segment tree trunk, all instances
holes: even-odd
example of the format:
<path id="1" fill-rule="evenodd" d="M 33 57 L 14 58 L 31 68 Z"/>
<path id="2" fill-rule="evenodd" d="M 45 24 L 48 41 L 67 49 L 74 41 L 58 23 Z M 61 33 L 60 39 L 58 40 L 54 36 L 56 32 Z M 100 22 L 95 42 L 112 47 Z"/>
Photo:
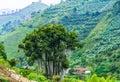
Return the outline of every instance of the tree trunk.
<path id="1" fill-rule="evenodd" d="M 49 61 L 49 64 L 50 76 L 54 75 L 53 74 L 53 62 L 51 61 Z"/>
<path id="2" fill-rule="evenodd" d="M 61 78 L 60 76 L 61 80 L 64 79 L 65 74 L 66 70 L 64 69 L 62 69 L 61 74 Z"/>
<path id="3" fill-rule="evenodd" d="M 45 62 L 44 60 L 45 68 L 45 72 L 48 79 L 49 72 L 48 74 L 48 66 L 47 63 L 48 63 L 47 59 L 48 61 L 47 54 L 45 54 Z"/>
<path id="4" fill-rule="evenodd" d="M 55 75 L 55 62 L 53 60 L 53 75 Z"/>
<path id="5" fill-rule="evenodd" d="M 38 63 L 38 70 L 39 72 L 42 71 L 42 60 L 39 58 L 37 59 Z"/>
<path id="6" fill-rule="evenodd" d="M 59 62 L 58 65 L 58 73 L 60 76 L 61 66 L 61 62 Z"/>

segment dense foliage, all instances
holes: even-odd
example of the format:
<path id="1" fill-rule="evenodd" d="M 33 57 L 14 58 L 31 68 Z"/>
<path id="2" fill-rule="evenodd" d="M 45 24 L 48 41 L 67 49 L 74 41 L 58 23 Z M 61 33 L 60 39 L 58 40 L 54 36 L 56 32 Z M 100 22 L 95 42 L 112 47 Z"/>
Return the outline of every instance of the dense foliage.
<path id="1" fill-rule="evenodd" d="M 46 75 L 47 76 L 60 75 L 60 73 L 62 73 L 65 68 L 66 70 L 69 66 L 68 59 L 67 61 L 67 56 L 69 56 L 69 52 L 71 52 L 71 51 L 80 47 L 81 47 L 80 41 L 78 40 L 77 35 L 75 32 L 67 32 L 65 28 L 61 25 L 46 25 L 48 26 L 43 26 L 38 29 L 39 30 L 35 30 L 30 34 L 28 34 L 23 41 L 22 44 L 19 45 L 19 49 L 20 48 L 24 50 L 26 56 L 30 58 L 28 60 L 29 64 L 33 64 L 36 60 L 38 62 L 39 68 L 40 70 L 44 70 Z"/>
<path id="2" fill-rule="evenodd" d="M 40 82 L 50 82 L 45 76 L 35 73 L 30 73 L 27 77 L 29 78 L 27 79 L 34 80 Z"/>
<path id="3" fill-rule="evenodd" d="M 86 81 L 89 82 L 116 82 L 116 78 L 112 77 L 111 79 L 111 76 L 109 76 L 105 79 L 104 77 L 98 77 L 98 76 L 94 74 L 91 78 Z"/>
<path id="4" fill-rule="evenodd" d="M 0 56 L 1 56 L 5 59 L 7 59 L 6 53 L 5 52 L 4 47 L 2 43 L 0 43 Z"/>
<path id="5" fill-rule="evenodd" d="M 1 55 L 0 58 L 0 65 L 5 65 L 3 66 L 9 67 L 10 66 L 7 60 L 5 60 Z"/>
<path id="6" fill-rule="evenodd" d="M 0 75 L 0 81 L 3 82 L 8 82 L 10 81 L 6 78 Z"/>

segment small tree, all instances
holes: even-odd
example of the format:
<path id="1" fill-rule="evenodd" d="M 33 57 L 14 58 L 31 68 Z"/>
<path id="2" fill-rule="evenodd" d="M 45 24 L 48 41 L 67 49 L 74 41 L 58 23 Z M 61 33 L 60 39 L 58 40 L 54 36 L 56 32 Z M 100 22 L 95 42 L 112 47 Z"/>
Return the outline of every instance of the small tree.
<path id="1" fill-rule="evenodd" d="M 69 66 L 69 64 L 67 60 L 67 56 L 69 55 L 68 51 L 69 52 L 79 47 L 81 47 L 80 44 L 80 42 L 77 37 L 77 34 L 73 32 L 67 32 L 65 28 L 61 25 L 46 25 L 48 26 L 43 26 L 38 29 L 39 30 L 35 30 L 30 34 L 26 35 L 25 39 L 23 41 L 19 46 L 19 48 L 23 49 L 25 53 L 25 55 L 30 59 L 28 60 L 30 64 L 33 64 L 35 60 L 38 62 L 39 67 L 40 71 L 42 69 L 44 69 L 46 76 L 48 76 L 52 77 L 54 75 L 58 75 L 62 74 L 63 70 L 68 68 Z"/>
<path id="2" fill-rule="evenodd" d="M 1 55 L 4 59 L 8 59 L 7 58 L 4 47 L 2 43 L 0 43 L 0 57 Z"/>
<path id="3" fill-rule="evenodd" d="M 17 65 L 17 60 L 13 59 L 12 59 L 8 60 L 8 61 L 11 66 L 12 67 Z"/>

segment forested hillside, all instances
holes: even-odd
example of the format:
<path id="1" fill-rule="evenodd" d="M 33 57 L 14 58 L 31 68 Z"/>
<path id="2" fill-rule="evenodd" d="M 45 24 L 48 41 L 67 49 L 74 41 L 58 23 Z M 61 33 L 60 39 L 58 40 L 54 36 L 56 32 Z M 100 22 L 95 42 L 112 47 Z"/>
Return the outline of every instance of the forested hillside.
<path id="1" fill-rule="evenodd" d="M 18 47 L 18 44 L 20 44 L 22 41 L 24 45 L 23 50 L 26 48 L 25 52 L 26 51 L 25 54 L 27 53 L 29 55 L 25 55 L 29 57 L 30 56 L 31 57 L 31 60 L 36 58 L 39 57 L 37 49 L 34 52 L 31 52 L 32 50 L 35 50 L 31 48 L 31 45 L 28 46 L 25 46 L 27 44 L 27 41 L 29 36 L 29 39 L 31 42 L 28 42 L 28 44 L 31 44 L 32 40 L 35 40 L 30 38 L 30 36 L 40 38 L 42 36 L 42 38 L 41 43 L 44 40 L 46 40 L 43 42 L 44 43 L 44 47 L 43 44 L 37 44 L 35 45 L 36 48 L 36 45 L 40 47 L 42 46 L 42 49 L 48 50 L 49 53 L 49 56 L 51 52 L 49 52 L 51 47 L 45 47 L 47 45 L 51 46 L 51 45 L 48 44 L 52 41 L 52 39 L 48 39 L 48 37 L 52 37 L 48 35 L 48 36 L 45 37 L 45 33 L 42 33 L 42 31 L 44 31 L 44 26 L 49 27 L 49 31 L 51 28 L 55 26 L 51 26 L 50 28 L 49 24 L 55 25 L 54 24 L 59 24 L 65 26 L 67 30 L 67 32 L 75 32 L 77 35 L 82 45 L 82 48 L 79 49 L 77 49 L 77 46 L 75 50 L 74 50 L 71 52 L 71 55 L 69 55 L 69 57 L 67 57 L 69 61 L 65 62 L 66 65 L 66 67 L 68 64 L 67 63 L 69 62 L 70 68 L 75 68 L 75 67 L 84 67 L 84 68 L 89 68 L 91 70 L 91 74 L 93 74 L 96 73 L 99 76 L 107 77 L 108 75 L 116 76 L 118 80 L 120 78 L 120 0 L 66 0 L 66 1 L 61 0 L 60 4 L 52 5 L 49 7 L 41 3 L 41 4 L 43 8 L 41 10 L 35 10 L 34 12 L 30 10 L 34 10 L 34 7 L 36 9 L 36 6 L 40 6 L 40 8 L 42 7 L 38 3 L 32 3 L 33 4 L 27 7 L 14 15 L 22 14 L 22 12 L 26 12 L 27 13 L 21 16 L 25 16 L 23 18 L 25 17 L 26 18 L 26 21 L 25 21 L 21 23 L 19 20 L 10 21 L 4 25 L 0 26 L 0 32 L 2 36 L 1 37 L 0 40 L 3 44 L 5 46 L 5 49 L 7 56 L 8 59 L 15 58 L 18 59 L 19 57 L 25 57 L 25 56 L 23 52 L 21 52 Z M 53 60 L 53 54 L 52 57 L 50 57 L 50 59 L 44 59 L 44 56 L 42 56 L 43 57 L 43 59 L 41 58 L 41 60 L 42 62 L 45 62 L 45 65 L 52 62 L 50 60 Z M 66 46 L 64 40 L 63 43 L 61 43 L 60 47 L 65 48 Z M 45 70 L 49 71 L 49 69 L 51 69 L 55 67 L 50 67 L 48 64 L 49 67 L 46 66 L 44 68 L 46 67 L 46 69 Z M 36 29 L 38 29 L 38 27 L 41 27 L 41 29 L 38 30 L 41 30 L 40 32 L 36 31 Z M 61 42 L 63 39 L 62 40 L 58 42 L 59 39 L 58 40 L 55 40 L 55 43 L 54 44 Z M 55 51 L 55 53 L 60 52 L 60 51 L 54 50 L 54 48 L 53 48 L 53 51 Z M 28 52 L 27 49 L 28 47 L 32 49 Z M 24 39 L 27 33 L 27 38 L 26 39 Z M 42 53 L 43 51 L 39 52 L 41 54 L 42 53 L 42 55 L 45 53 Z M 28 14 L 28 18 L 25 17 L 26 16 L 26 14 Z M 39 34 L 40 33 L 41 35 L 38 36 L 37 33 Z M 24 44 L 25 42 L 23 41 L 26 40 L 26 44 Z M 93 78 L 95 77 L 96 78 L 98 77 L 95 75 Z M 29 10 L 29 12 L 26 12 L 26 10 Z M 30 35 L 31 31 L 33 34 Z M 31 56 L 30 56 L 30 52 L 32 53 Z M 48 76 L 46 75 L 49 78 L 49 73 L 48 73 Z M 6 26 L 6 28 L 3 28 L 4 26 Z M 59 68 L 55 68 L 55 69 L 59 69 Z M 20 26 L 17 26 L 17 25 L 20 25 Z M 3 35 L 3 34 L 6 34 L 6 35 Z M 61 51 L 61 53 L 64 51 Z M 32 56 L 35 55 L 35 57 Z M 56 72 L 56 73 L 59 73 L 59 72 Z M 91 82 L 92 82 L 92 79 L 91 79 Z M 58 56 L 56 55 L 55 57 Z M 47 64 L 46 61 L 48 62 Z M 29 18 L 29 16 L 31 17 Z M 14 26 L 12 27 L 12 25 Z M 11 27 L 9 28 L 9 26 Z M 42 25 L 43 27 L 41 27 Z M 64 36 L 66 36 L 65 34 Z M 66 42 L 67 40 L 65 40 Z M 47 41 L 49 41 L 48 43 Z M 45 44 L 44 42 L 46 42 Z M 46 53 L 47 55 L 48 53 Z M 48 56 L 46 56 L 47 58 Z M 57 61 L 56 59 L 55 61 Z M 52 75 L 50 75 L 51 77 Z M 115 79 L 113 78 L 113 80 Z M 51 31 L 54 32 L 54 31 Z M 62 61 L 63 62 L 64 60 Z M 109 77 L 108 78 L 110 79 Z M 59 49 L 59 47 L 58 48 Z M 59 63 L 58 64 L 59 65 Z M 89 81 L 90 82 L 90 80 Z"/>
<path id="2" fill-rule="evenodd" d="M 76 31 L 80 36 L 80 39 L 83 39 L 87 37 L 90 32 L 96 25 L 100 19 L 104 14 L 106 12 L 111 9 L 107 8 L 109 9 L 105 10 L 101 11 L 102 8 L 109 3 L 109 0 L 101 1 L 95 1 L 97 0 L 89 1 L 78 1 L 80 0 L 71 1 L 68 0 L 64 2 L 60 2 L 62 3 L 54 6 L 49 6 L 51 7 L 47 9 L 41 14 L 39 14 L 31 19 L 31 20 L 24 24 L 26 25 L 30 25 L 32 21 L 32 26 L 35 27 L 36 27 L 40 25 L 51 24 L 62 24 L 66 26 L 69 31 L 72 30 Z M 74 5 L 75 4 L 77 5 Z M 51 20 L 48 20 L 49 19 Z"/>
<path id="3" fill-rule="evenodd" d="M 53 6 L 51 6 L 45 10 L 45 11 L 40 14 L 41 13 L 34 13 L 36 14 L 32 16 L 32 19 L 30 19 L 24 23 L 23 22 L 22 27 L 25 27 L 26 29 L 26 25 L 28 27 L 27 29 L 33 28 L 33 29 L 39 26 L 41 26 L 47 24 L 62 24 L 66 26 L 68 31 L 72 30 L 76 32 L 78 35 L 80 39 L 84 39 L 91 35 L 89 35 L 94 28 L 98 26 L 99 21 L 105 20 L 102 18 L 105 18 L 107 13 L 108 15 L 110 11 L 112 11 L 111 5 L 109 8 L 109 4 L 111 3 L 112 4 L 116 2 L 114 0 L 114 2 L 107 0 L 100 1 L 96 0 L 90 1 L 81 1 L 77 0 L 75 1 L 69 1 L 61 2 L 60 4 Z M 5 41 L 5 42 L 6 47 L 7 53 L 13 54 L 12 53 L 16 52 L 16 49 L 18 48 L 15 48 L 15 51 L 14 51 L 14 47 L 17 47 L 17 46 L 12 47 L 14 52 L 11 52 L 9 49 L 13 46 L 12 45 L 11 43 L 6 43 L 7 42 L 10 35 L 13 34 L 15 35 L 12 35 L 13 38 L 16 37 L 16 34 L 14 34 L 18 32 L 24 34 L 26 34 L 27 33 L 23 33 L 22 30 L 18 31 L 16 29 L 16 32 L 14 32 L 3 37 L 7 37 Z M 16 44 L 19 43 L 18 39 L 14 42 L 12 39 L 8 40 Z M 19 37 L 17 35 L 17 39 L 18 38 L 21 38 Z M 107 7 L 107 9 L 104 8 Z M 64 6 L 64 10 L 63 8 Z M 77 5 L 74 5 L 75 4 Z M 104 27 L 104 24 L 103 25 Z M 105 27 L 106 29 L 106 26 Z"/>
<path id="4" fill-rule="evenodd" d="M 101 19 L 97 24 L 93 30 L 92 30 L 88 36 L 88 37 L 83 40 L 84 45 L 83 49 L 74 54 L 71 58 L 71 60 L 74 60 L 71 62 L 71 66 L 77 66 L 78 64 L 83 67 L 87 65 L 93 68 L 99 74 L 103 73 L 104 76 L 104 73 L 109 73 L 107 72 L 114 74 L 118 74 L 120 73 L 119 68 L 120 70 L 119 65 L 120 65 L 119 62 L 120 57 L 119 52 L 120 44 L 119 40 L 120 18 L 120 1 L 119 1 L 115 3 L 114 2 L 113 8 L 112 10 L 107 12 Z"/>

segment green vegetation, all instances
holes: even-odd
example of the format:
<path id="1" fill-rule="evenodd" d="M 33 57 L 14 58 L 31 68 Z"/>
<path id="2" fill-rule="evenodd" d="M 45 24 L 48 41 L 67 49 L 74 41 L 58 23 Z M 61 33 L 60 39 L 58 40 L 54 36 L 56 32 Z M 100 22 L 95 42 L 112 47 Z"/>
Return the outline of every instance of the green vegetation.
<path id="1" fill-rule="evenodd" d="M 40 82 L 50 82 L 45 76 L 37 74 L 38 73 L 30 73 L 27 77 L 29 78 L 27 79 L 34 80 Z"/>
<path id="2" fill-rule="evenodd" d="M 5 65 L 3 66 L 9 67 L 10 66 L 8 62 L 9 61 L 6 61 L 1 55 L 0 57 L 0 65 Z"/>
<path id="3" fill-rule="evenodd" d="M 7 58 L 4 47 L 2 43 L 0 43 L 0 57 L 1 55 L 4 59 L 8 59 Z"/>
<path id="4" fill-rule="evenodd" d="M 65 28 L 61 25 L 49 25 L 47 26 L 43 26 L 39 28 L 37 29 L 39 30 L 35 30 L 30 34 L 26 35 L 25 39 L 23 41 L 19 46 L 19 48 L 23 49 L 24 52 L 27 57 L 29 57 L 28 62 L 30 65 L 34 63 L 36 60 L 38 63 L 38 64 L 40 71 L 43 70 L 44 70 L 45 73 L 47 77 L 52 77 L 54 75 L 60 75 L 60 72 L 63 72 L 63 70 L 68 68 L 69 66 L 69 62 L 68 64 L 67 56 L 70 54 L 67 52 L 71 52 L 71 51 L 80 47 L 81 47 L 80 41 L 78 40 L 77 35 L 75 32 L 67 32 Z"/>
<path id="5" fill-rule="evenodd" d="M 35 12 L 31 13 L 31 19 L 29 19 L 23 23 L 18 27 L 15 26 L 21 23 L 18 21 L 8 21 L 7 23 L 0 27 L 0 32 L 1 36 L 0 41 L 4 44 L 0 44 L 0 64 L 4 63 L 6 67 L 10 67 L 15 70 L 21 75 L 30 79 L 39 81 L 50 82 L 45 76 L 54 82 L 60 81 L 65 82 L 85 82 L 83 81 L 90 82 L 116 82 L 116 78 L 118 81 L 120 77 L 120 65 L 119 61 L 120 57 L 120 20 L 120 0 L 80 0 L 66 0 L 65 2 L 61 0 L 60 4 L 52 6 L 52 5 L 41 13 L 39 12 Z M 74 70 L 70 71 L 70 76 L 63 78 L 65 79 L 60 78 L 64 76 L 63 71 L 69 67 L 73 69 L 76 67 L 90 68 L 92 77 L 83 78 L 82 79 L 82 75 L 75 75 L 72 73 Z M 34 65 L 33 66 L 32 70 L 26 61 L 28 61 L 30 65 Z M 78 49 L 82 44 L 83 45 L 82 49 Z M 14 28 L 11 29 L 12 23 Z M 21 53 L 19 48 L 23 50 Z M 60 23 L 62 25 L 56 25 Z M 3 27 L 7 27 L 4 30 Z M 79 39 L 80 41 L 81 39 L 81 43 L 79 43 Z M 96 73 L 98 75 L 92 75 Z M 4 49 L 3 45 L 6 47 Z M 64 25 L 66 28 L 65 30 Z M 112 77 L 108 76 L 111 75 Z M 7 58 L 6 56 L 7 53 Z"/>
<path id="6" fill-rule="evenodd" d="M 120 74 L 119 69 L 120 69 L 119 66 L 119 44 L 120 44 L 119 40 L 120 40 L 119 36 L 119 32 L 120 20 L 117 18 L 120 17 L 118 14 L 120 13 L 118 11 L 117 14 L 114 14 L 114 10 L 116 10 L 117 9 L 113 9 L 113 11 L 107 12 L 104 16 L 99 22 L 96 26 L 90 33 L 88 37 L 84 40 L 82 41 L 84 45 L 83 49 L 76 52 L 72 55 L 70 59 L 71 64 L 71 68 L 72 67 L 76 66 L 87 67 L 91 69 L 93 73 L 97 73 L 97 75 L 101 76 L 105 76 L 105 77 L 110 74 L 117 77 L 118 79 L 120 78 L 119 75 Z"/>
<path id="7" fill-rule="evenodd" d="M 84 81 L 72 78 L 65 78 L 60 82 L 84 82 Z"/>
<path id="8" fill-rule="evenodd" d="M 19 10 L 15 10 L 14 12 L 12 11 L 11 10 L 12 14 L 8 14 L 10 13 L 6 14 L 8 13 L 1 15 L 0 16 L 0 35 L 3 36 L 14 31 L 19 28 L 20 25 L 21 27 L 22 23 L 31 18 L 37 13 L 41 13 L 42 11 L 48 7 L 46 4 L 39 2 L 33 2 L 33 3 L 24 8 Z"/>
<path id="9" fill-rule="evenodd" d="M 0 75 L 0 81 L 3 82 L 9 82 L 9 80 L 7 78 L 3 77 Z"/>
<path id="10" fill-rule="evenodd" d="M 8 61 L 11 66 L 12 67 L 17 65 L 17 60 L 13 59 L 12 59 L 8 60 Z"/>
<path id="11" fill-rule="evenodd" d="M 89 82 L 116 82 L 116 78 L 113 77 L 112 79 L 109 75 L 106 79 L 103 77 L 98 77 L 97 75 L 93 75 L 89 80 L 86 81 Z"/>
<path id="12" fill-rule="evenodd" d="M 0 41 L 4 42 L 5 49 L 7 56 L 8 59 L 17 58 L 20 56 L 23 56 L 23 52 L 19 52 L 18 54 L 19 47 L 18 49 L 18 44 L 20 43 L 27 33 L 31 32 L 35 29 L 31 28 L 23 27 L 19 27 L 17 30 L 11 33 L 8 33 L 6 36 L 2 37 L 1 37 Z"/>
<path id="13" fill-rule="evenodd" d="M 32 25 L 32 27 L 36 27 L 41 26 L 48 24 L 61 24 L 67 27 L 67 30 L 73 30 L 79 34 L 79 38 L 82 39 L 86 38 L 90 32 L 96 25 L 98 23 L 102 16 L 104 16 L 104 12 L 98 12 L 110 1 L 102 1 L 104 2 L 98 1 L 94 1 L 96 0 L 90 1 L 81 1 L 75 0 L 77 1 L 68 0 L 70 1 L 66 1 L 60 4 L 53 6 L 51 6 L 44 11 L 44 12 L 40 14 L 36 14 L 32 19 L 24 23 L 23 25 L 28 25 L 26 26 Z M 83 5 L 81 4 L 86 3 Z M 75 4 L 77 5 L 74 5 Z M 95 6 L 96 5 L 98 6 Z"/>

